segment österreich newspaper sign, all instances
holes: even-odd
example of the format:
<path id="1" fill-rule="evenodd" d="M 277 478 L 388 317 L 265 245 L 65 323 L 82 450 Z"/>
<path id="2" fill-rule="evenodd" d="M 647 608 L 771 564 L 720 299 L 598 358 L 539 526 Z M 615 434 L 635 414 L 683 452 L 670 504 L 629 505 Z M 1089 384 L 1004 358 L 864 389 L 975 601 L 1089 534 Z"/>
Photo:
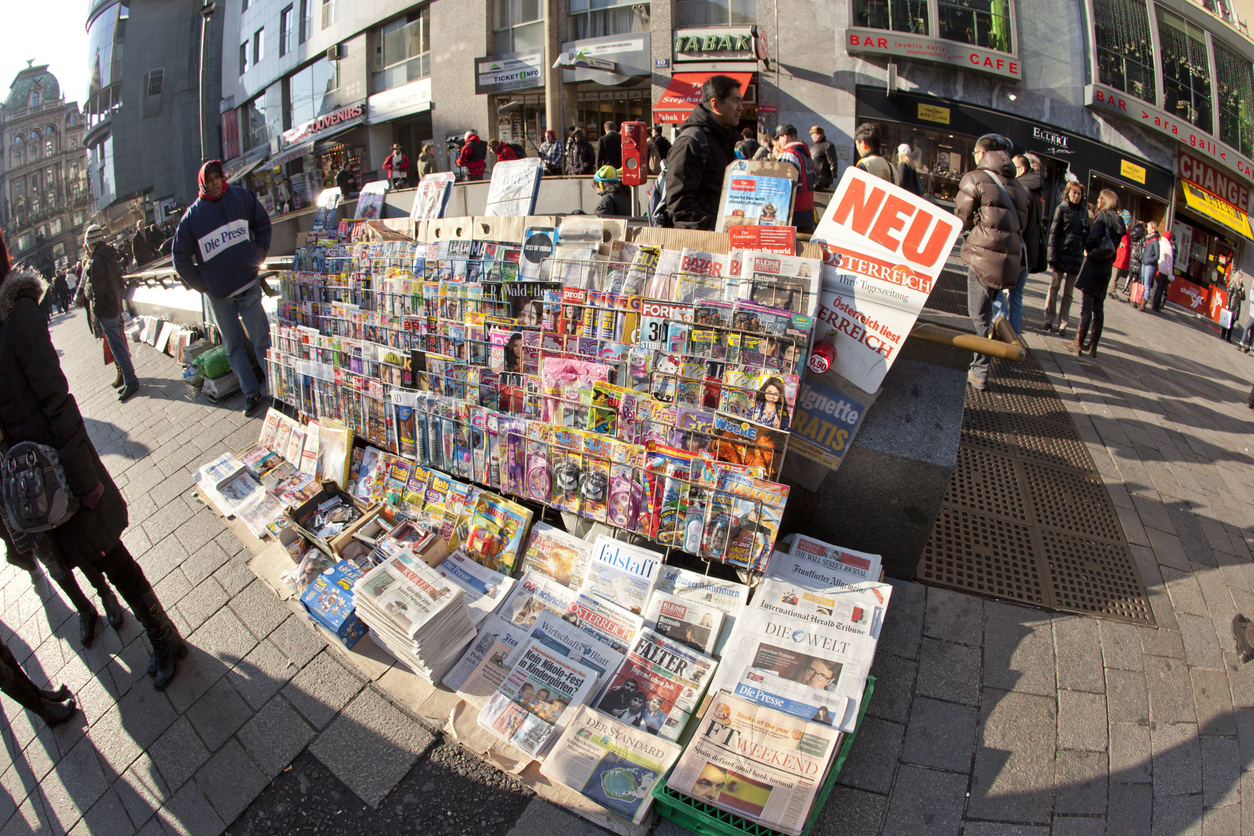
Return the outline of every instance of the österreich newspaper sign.
<path id="1" fill-rule="evenodd" d="M 950 213 L 909 192 L 850 165 L 846 170 L 812 239 L 824 245 L 823 288 L 813 338 L 830 342 L 837 349 L 833 369 L 865 392 L 875 392 L 895 360 L 946 261 L 960 230 L 960 222 Z"/>

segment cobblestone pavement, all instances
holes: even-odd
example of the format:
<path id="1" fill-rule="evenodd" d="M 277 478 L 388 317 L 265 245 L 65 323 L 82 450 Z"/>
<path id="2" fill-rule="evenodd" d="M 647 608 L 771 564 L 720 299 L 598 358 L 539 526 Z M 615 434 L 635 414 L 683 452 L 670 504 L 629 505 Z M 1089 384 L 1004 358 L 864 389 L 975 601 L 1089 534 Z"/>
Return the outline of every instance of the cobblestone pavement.
<path id="1" fill-rule="evenodd" d="M 1043 301 L 1041 277 L 1028 287 L 1027 339 L 1075 419 L 1113 498 L 1151 599 L 1159 629 L 1060 615 L 903 582 L 896 585 L 875 668 L 879 684 L 855 746 L 815 834 L 1117 834 L 1254 833 L 1254 666 L 1240 667 L 1231 647 L 1230 620 L 1237 611 L 1253 614 L 1251 414 L 1244 405 L 1254 363 L 1178 310 L 1159 317 L 1110 301 L 1098 360 L 1066 355 L 1063 341 L 1034 333 Z M 247 569 L 247 552 L 191 489 L 197 465 L 256 440 L 259 424 L 238 414 L 238 399 L 221 407 L 190 399 L 174 362 L 145 346 L 133 346 L 143 393 L 118 406 L 80 311 L 54 320 L 53 337 L 93 439 L 129 502 L 131 525 L 125 539 L 195 649 L 169 692 L 155 694 L 143 674 L 147 650 L 132 618 L 118 635 L 106 629 L 87 652 L 77 646 L 77 620 L 58 590 L 9 567 L 0 570 L 1 636 L 38 684 L 66 682 L 78 695 L 86 719 L 51 731 L 7 698 L 0 698 L 9 764 L 0 777 L 0 836 L 16 833 L 161 833 L 392 832 L 389 821 L 408 822 L 395 832 L 590 833 L 598 829 L 535 799 L 510 780 L 496 781 L 361 679 Z M 481 782 L 472 796 L 494 812 L 478 820 L 424 809 L 459 775 Z M 654 832 L 674 836 L 683 830 L 663 821 Z"/>

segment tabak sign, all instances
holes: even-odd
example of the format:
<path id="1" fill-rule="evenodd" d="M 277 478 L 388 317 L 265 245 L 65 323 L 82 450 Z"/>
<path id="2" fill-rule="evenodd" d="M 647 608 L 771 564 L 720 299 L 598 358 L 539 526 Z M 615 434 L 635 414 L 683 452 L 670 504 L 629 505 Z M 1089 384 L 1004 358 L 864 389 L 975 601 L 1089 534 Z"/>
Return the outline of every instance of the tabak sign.
<path id="1" fill-rule="evenodd" d="M 1006 53 L 943 39 L 871 28 L 850 27 L 845 31 L 846 51 L 850 54 L 866 54 L 898 57 L 947 65 L 957 68 L 988 74 L 1015 81 L 1022 81 L 1022 69 L 1017 56 Z"/>
<path id="2" fill-rule="evenodd" d="M 315 138 L 319 135 L 339 128 L 351 122 L 364 118 L 366 110 L 366 101 L 360 101 L 319 116 L 283 133 L 282 138 L 286 147 Z"/>
<path id="3" fill-rule="evenodd" d="M 756 48 L 753 30 L 747 27 L 741 28 L 696 29 L 679 29 L 675 31 L 674 46 L 674 59 L 676 63 L 699 61 L 732 60 L 756 60 Z"/>

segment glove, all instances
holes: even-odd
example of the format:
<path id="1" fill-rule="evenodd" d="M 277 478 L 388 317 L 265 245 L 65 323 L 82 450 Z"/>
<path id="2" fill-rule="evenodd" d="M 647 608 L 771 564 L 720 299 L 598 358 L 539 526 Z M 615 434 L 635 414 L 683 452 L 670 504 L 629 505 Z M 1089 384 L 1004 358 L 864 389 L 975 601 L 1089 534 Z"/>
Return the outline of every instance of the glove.
<path id="1" fill-rule="evenodd" d="M 102 483 L 98 483 L 92 491 L 86 495 L 80 498 L 80 502 L 87 508 L 92 509 L 97 505 L 103 494 L 104 489 Z"/>

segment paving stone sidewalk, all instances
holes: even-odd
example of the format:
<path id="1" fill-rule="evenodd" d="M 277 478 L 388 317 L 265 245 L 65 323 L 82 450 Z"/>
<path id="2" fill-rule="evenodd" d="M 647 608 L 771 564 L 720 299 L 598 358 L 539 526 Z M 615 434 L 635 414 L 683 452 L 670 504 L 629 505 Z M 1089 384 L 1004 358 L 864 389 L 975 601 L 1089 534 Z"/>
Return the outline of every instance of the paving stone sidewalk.
<path id="1" fill-rule="evenodd" d="M 1159 629 L 1060 615 L 897 581 L 875 668 L 879 686 L 850 759 L 815 830 L 815 834 L 1254 834 L 1254 669 L 1237 664 L 1228 624 L 1237 610 L 1254 615 L 1252 418 L 1244 404 L 1254 364 L 1178 309 L 1159 317 L 1108 301 L 1107 328 L 1097 361 L 1066 355 L 1063 341 L 1033 333 L 1043 301 L 1041 277 L 1033 277 L 1028 293 L 1027 340 L 1068 407 L 1112 495 L 1150 596 Z M 439 738 L 403 714 L 252 576 L 238 540 L 193 496 L 191 474 L 204 461 L 256 439 L 258 424 L 239 415 L 237 402 L 221 407 L 190 399 L 173 362 L 145 346 L 133 346 L 144 393 L 126 405 L 118 405 L 80 312 L 54 320 L 53 335 L 91 434 L 130 505 L 128 543 L 195 649 L 171 691 L 156 695 L 143 673 L 147 649 L 132 618 L 118 636 L 106 630 L 88 652 L 77 647 L 77 620 L 58 591 L 11 568 L 0 570 L 4 639 L 37 683 L 67 683 L 78 692 L 87 722 L 50 730 L 6 698 L 0 699 L 10 764 L 0 777 L 0 836 L 12 833 L 219 833 L 244 811 L 262 804 L 289 763 L 307 751 L 369 806 L 377 805 Z M 591 833 L 597 828 L 532 799 L 510 834 Z M 654 831 L 672 836 L 684 831 L 664 821 Z M 364 779 L 361 762 L 387 765 Z M 340 820 L 332 832 L 355 833 L 352 821 Z M 363 745 L 378 758 L 361 761 L 353 749 Z"/>

